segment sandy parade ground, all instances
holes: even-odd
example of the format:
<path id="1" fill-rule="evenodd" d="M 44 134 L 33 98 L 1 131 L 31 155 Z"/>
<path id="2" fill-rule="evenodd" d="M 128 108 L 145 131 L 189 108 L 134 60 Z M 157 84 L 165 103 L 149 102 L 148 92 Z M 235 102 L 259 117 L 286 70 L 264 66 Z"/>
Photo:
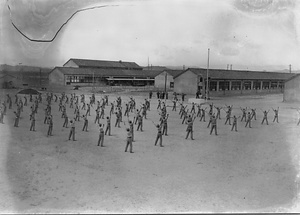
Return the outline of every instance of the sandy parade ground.
<path id="1" fill-rule="evenodd" d="M 91 109 L 88 132 L 81 131 L 83 124 L 82 120 L 76 123 L 76 141 L 68 140 L 69 128 L 62 128 L 63 120 L 58 109 L 58 103 L 52 102 L 52 112 L 54 125 L 53 136 L 47 137 L 48 124 L 44 124 L 45 92 L 36 117 L 36 132 L 29 131 L 30 123 L 29 117 L 31 103 L 24 107 L 20 120 L 19 127 L 13 127 L 15 109 L 14 96 L 18 90 L 1 91 L 1 101 L 5 100 L 7 92 L 12 96 L 13 108 L 7 110 L 4 120 L 4 124 L 0 124 L 0 161 L 0 190 L 2 194 L 0 200 L 0 211 L 4 213 L 53 213 L 57 212 L 100 213 L 150 213 L 183 212 L 300 212 L 298 187 L 299 183 L 300 128 L 297 124 L 300 115 L 295 108 L 300 108 L 300 103 L 282 103 L 282 94 L 215 98 L 209 101 L 218 106 L 233 105 L 233 115 L 242 116 L 241 107 L 256 108 L 257 120 L 252 120 L 252 128 L 245 128 L 245 122 L 238 121 L 238 132 L 231 131 L 231 125 L 225 125 L 225 111 L 221 112 L 221 120 L 217 121 L 218 135 L 210 134 L 207 115 L 206 122 L 200 122 L 198 116 L 194 123 L 194 140 L 185 139 L 187 125 L 182 123 L 177 111 L 172 111 L 172 100 L 167 100 L 168 124 L 168 136 L 163 136 L 163 147 L 154 146 L 157 130 L 152 122 L 159 123 L 156 94 L 151 100 L 151 108 L 144 122 L 144 131 L 135 131 L 134 153 L 124 152 L 126 141 L 126 131 L 123 122 L 120 129 L 114 126 L 116 116 L 112 115 L 112 136 L 105 136 L 104 147 L 97 146 L 99 127 L 94 123 L 95 109 Z M 109 94 L 109 102 L 113 102 L 117 96 L 122 96 L 123 108 L 131 95 L 135 98 L 138 107 L 148 96 L 147 92 Z M 268 117 L 269 125 L 261 125 L 263 114 L 261 110 L 270 110 Z M 274 113 L 272 109 L 279 107 L 279 123 L 273 122 Z M 74 110 L 67 105 L 68 116 L 74 116 Z M 96 94 L 97 101 L 105 94 Z M 90 93 L 84 92 L 88 103 Z M 71 91 L 79 96 L 83 91 Z M 110 104 L 105 110 L 106 116 L 110 109 Z M 129 119 L 133 119 L 133 113 L 130 113 Z M 185 104 L 191 106 L 186 99 Z M 19 95 L 22 99 L 25 95 Z M 106 120 L 100 121 L 106 124 Z"/>

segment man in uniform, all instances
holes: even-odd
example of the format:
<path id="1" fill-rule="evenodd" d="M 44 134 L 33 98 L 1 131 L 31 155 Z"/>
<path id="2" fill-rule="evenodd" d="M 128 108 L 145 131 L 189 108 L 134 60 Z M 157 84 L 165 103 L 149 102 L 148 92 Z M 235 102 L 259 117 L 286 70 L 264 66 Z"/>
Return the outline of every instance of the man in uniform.
<path id="1" fill-rule="evenodd" d="M 253 116 L 250 111 L 249 113 L 248 111 L 247 118 L 247 119 L 245 127 L 247 127 L 248 124 L 250 129 L 251 127 L 251 120 Z"/>
<path id="2" fill-rule="evenodd" d="M 157 124 L 156 127 L 158 129 L 157 136 L 155 142 L 155 147 L 157 144 L 158 140 L 160 140 L 160 147 L 163 147 L 162 142 L 162 124 L 158 125 L 160 124 Z"/>
<path id="3" fill-rule="evenodd" d="M 275 115 L 274 116 L 273 122 L 275 122 L 275 119 L 278 124 L 278 117 L 279 107 L 276 109 L 271 108 L 273 109 Z"/>
<path id="4" fill-rule="evenodd" d="M 264 116 L 262 121 L 261 124 L 265 123 L 263 122 L 266 121 L 267 126 L 268 124 L 268 119 L 267 118 L 269 110 L 268 111 L 264 110 L 263 112 Z"/>
<path id="5" fill-rule="evenodd" d="M 53 118 L 51 114 L 49 117 L 48 123 L 49 121 L 48 133 L 47 131 L 47 136 L 52 136 L 53 124 Z"/>
<path id="6" fill-rule="evenodd" d="M 191 118 L 189 119 L 188 120 L 186 124 L 188 125 L 186 130 L 187 132 L 186 138 L 184 139 L 187 139 L 190 133 L 191 135 L 191 140 L 195 140 L 193 138 L 193 123 L 196 117 L 195 116 L 192 120 Z"/>
<path id="7" fill-rule="evenodd" d="M 71 126 L 69 136 L 69 140 L 70 140 L 72 136 L 72 140 L 75 141 L 75 119 L 74 119 L 70 121 Z"/>
<path id="8" fill-rule="evenodd" d="M 104 129 L 104 124 L 101 124 L 100 122 L 99 127 L 99 134 L 98 145 L 97 146 L 101 145 L 99 146 L 103 147 L 104 137 L 104 131 L 103 127 Z"/>
<path id="9" fill-rule="evenodd" d="M 130 147 L 130 153 L 133 153 L 132 149 L 133 151 L 132 138 L 132 134 L 130 130 L 130 128 L 126 128 L 127 134 L 127 139 L 125 151 L 126 153 L 129 145 Z"/>
<path id="10" fill-rule="evenodd" d="M 105 132 L 105 134 L 106 136 L 108 131 L 108 135 L 111 136 L 111 121 L 110 117 L 107 116 L 107 124 Z"/>
<path id="11" fill-rule="evenodd" d="M 35 131 L 35 115 L 33 112 L 30 116 L 31 123 L 30 130 L 31 131 Z"/>
<path id="12" fill-rule="evenodd" d="M 87 115 L 83 115 L 82 117 L 84 120 L 84 125 L 82 131 L 86 131 L 87 133 L 88 122 Z"/>
<path id="13" fill-rule="evenodd" d="M 213 113 L 211 120 L 211 127 L 210 136 L 212 133 L 214 129 L 215 131 L 215 135 L 217 135 L 217 119 Z"/>

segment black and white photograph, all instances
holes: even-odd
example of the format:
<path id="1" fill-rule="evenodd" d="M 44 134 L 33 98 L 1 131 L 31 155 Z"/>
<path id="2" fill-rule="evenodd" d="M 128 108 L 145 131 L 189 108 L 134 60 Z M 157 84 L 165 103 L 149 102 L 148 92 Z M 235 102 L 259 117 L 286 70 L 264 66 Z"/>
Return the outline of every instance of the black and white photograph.
<path id="1" fill-rule="evenodd" d="M 288 0 L 1 0 L 0 6 L 0 214 L 52 214 L 57 213 L 100 214 L 245 213 L 300 213 L 299 185 L 300 181 L 300 1 Z"/>

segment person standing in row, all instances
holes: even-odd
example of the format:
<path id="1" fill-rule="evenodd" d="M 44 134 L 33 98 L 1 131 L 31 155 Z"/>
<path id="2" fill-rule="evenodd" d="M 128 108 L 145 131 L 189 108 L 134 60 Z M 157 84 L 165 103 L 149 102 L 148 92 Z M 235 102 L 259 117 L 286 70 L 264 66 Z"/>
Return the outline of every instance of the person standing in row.
<path id="1" fill-rule="evenodd" d="M 133 149 L 132 138 L 132 131 L 131 133 L 130 128 L 126 128 L 127 134 L 127 139 L 126 144 L 125 151 L 126 153 L 129 145 L 130 148 L 130 153 L 133 153 Z"/>
<path id="2" fill-rule="evenodd" d="M 99 146 L 104 147 L 103 142 L 104 144 L 104 131 L 103 127 L 104 129 L 104 124 L 100 123 L 99 126 L 99 134 L 98 145 L 97 146 L 101 145 Z"/>
<path id="3" fill-rule="evenodd" d="M 247 119 L 245 127 L 247 127 L 248 124 L 250 129 L 251 127 L 251 120 L 253 116 L 250 111 L 249 113 L 248 111 L 247 118 Z"/>
<path id="4" fill-rule="evenodd" d="M 241 108 L 240 106 L 240 108 L 242 112 L 242 116 L 241 120 L 242 122 L 244 118 L 245 122 L 246 122 L 247 116 L 247 107 L 245 108 Z"/>
<path id="5" fill-rule="evenodd" d="M 268 124 L 268 119 L 267 118 L 269 110 L 267 111 L 265 111 L 267 110 L 263 111 L 264 116 L 262 121 L 261 124 L 265 123 L 263 122 L 266 121 L 267 126 Z"/>
<path id="6" fill-rule="evenodd" d="M 15 111 L 14 110 L 15 118 L 14 127 L 18 127 L 19 126 L 19 122 L 20 114 Z"/>
<path id="7" fill-rule="evenodd" d="M 231 130 L 232 132 L 234 128 L 237 133 L 237 119 L 241 117 L 239 116 L 240 117 L 236 117 L 234 114 L 233 118 L 233 122 Z"/>
<path id="8" fill-rule="evenodd" d="M 158 123 L 156 126 L 157 130 L 158 128 L 157 136 L 155 142 L 155 146 L 156 146 L 159 139 L 160 143 L 159 141 L 160 147 L 163 147 L 162 142 L 162 124 L 159 125 Z"/>
<path id="9" fill-rule="evenodd" d="M 30 116 L 31 123 L 30 130 L 31 131 L 35 131 L 35 115 L 33 112 Z"/>
<path id="10" fill-rule="evenodd" d="M 276 109 L 274 109 L 272 108 L 274 112 L 275 115 L 274 116 L 273 122 L 277 121 L 275 122 L 280 123 L 278 121 L 278 117 L 279 107 Z"/>
<path id="11" fill-rule="evenodd" d="M 50 115 L 48 120 L 49 124 L 47 135 L 48 136 L 52 136 L 53 124 L 53 119 L 52 115 Z"/>
<path id="12" fill-rule="evenodd" d="M 211 127 L 210 136 L 212 133 L 214 129 L 215 131 L 215 135 L 219 135 L 217 133 L 217 119 L 213 113 L 211 120 Z"/>
<path id="13" fill-rule="evenodd" d="M 70 121 L 71 126 L 69 136 L 69 140 L 70 140 L 72 136 L 72 140 L 75 141 L 75 119 L 74 119 Z"/>
<path id="14" fill-rule="evenodd" d="M 137 132 L 139 129 L 142 133 L 143 129 L 143 118 L 139 113 L 138 117 L 137 121 L 138 120 Z"/>
<path id="15" fill-rule="evenodd" d="M 69 128 L 68 127 L 68 119 L 67 114 L 65 114 L 63 127 Z"/>
<path id="16" fill-rule="evenodd" d="M 161 124 L 163 127 L 162 135 L 168 136 L 167 132 L 168 130 L 168 125 L 167 121 L 169 116 L 169 114 L 168 114 L 162 118 L 161 123 Z"/>
<path id="17" fill-rule="evenodd" d="M 189 118 L 186 124 L 187 124 L 187 127 L 186 132 L 187 132 L 185 140 L 186 139 L 187 139 L 190 133 L 191 135 L 191 140 L 195 140 L 193 138 L 193 123 L 196 117 L 192 118 Z"/>
<path id="18" fill-rule="evenodd" d="M 82 131 L 86 131 L 87 133 L 88 124 L 88 120 L 86 115 L 83 115 L 82 117 L 84 120 L 84 125 Z"/>
<path id="19" fill-rule="evenodd" d="M 105 133 L 106 136 L 107 134 L 108 131 L 108 135 L 111 136 L 111 121 L 110 117 L 107 116 L 107 123 Z"/>

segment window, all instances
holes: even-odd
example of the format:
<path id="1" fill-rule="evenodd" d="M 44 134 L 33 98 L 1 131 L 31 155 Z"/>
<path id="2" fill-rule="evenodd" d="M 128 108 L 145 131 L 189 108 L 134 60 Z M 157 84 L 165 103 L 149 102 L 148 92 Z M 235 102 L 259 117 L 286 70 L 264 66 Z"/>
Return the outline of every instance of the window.
<path id="1" fill-rule="evenodd" d="M 232 81 L 231 90 L 240 90 L 241 86 L 241 81 Z"/>
<path id="2" fill-rule="evenodd" d="M 269 89 L 269 82 L 267 81 L 263 81 L 263 85 L 262 88 L 265 89 Z"/>
<path id="3" fill-rule="evenodd" d="M 282 89 L 284 88 L 284 82 L 279 82 L 279 88 Z"/>
<path id="4" fill-rule="evenodd" d="M 253 89 L 260 89 L 261 85 L 261 82 L 259 81 L 254 81 L 253 85 Z"/>
<path id="5" fill-rule="evenodd" d="M 217 91 L 217 81 L 213 81 L 209 82 L 209 90 L 212 91 Z"/>
<path id="6" fill-rule="evenodd" d="M 229 90 L 229 81 L 220 81 L 219 84 L 219 90 Z"/>
<path id="7" fill-rule="evenodd" d="M 170 88 L 174 88 L 174 82 L 170 82 Z"/>
<path id="8" fill-rule="evenodd" d="M 244 81 L 243 85 L 243 89 L 247 90 L 251 90 L 251 81 Z"/>
<path id="9" fill-rule="evenodd" d="M 277 81 L 272 81 L 271 84 L 271 89 L 277 89 L 278 83 Z"/>

